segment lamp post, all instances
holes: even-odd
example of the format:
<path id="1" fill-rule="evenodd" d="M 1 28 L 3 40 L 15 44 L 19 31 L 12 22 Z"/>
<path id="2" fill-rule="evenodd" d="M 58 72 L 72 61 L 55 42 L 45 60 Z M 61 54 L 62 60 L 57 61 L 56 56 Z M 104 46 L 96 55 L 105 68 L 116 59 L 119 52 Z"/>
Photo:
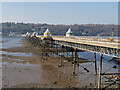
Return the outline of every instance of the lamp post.
<path id="1" fill-rule="evenodd" d="M 112 28 L 112 38 L 114 35 L 114 28 Z"/>

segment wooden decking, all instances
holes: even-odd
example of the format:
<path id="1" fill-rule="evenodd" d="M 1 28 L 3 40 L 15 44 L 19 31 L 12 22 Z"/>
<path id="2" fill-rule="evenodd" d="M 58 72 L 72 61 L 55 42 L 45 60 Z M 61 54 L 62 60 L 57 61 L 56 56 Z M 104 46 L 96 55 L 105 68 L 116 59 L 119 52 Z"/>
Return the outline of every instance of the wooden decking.
<path id="1" fill-rule="evenodd" d="M 116 42 L 110 41 L 112 42 L 108 41 L 110 42 L 104 41 L 98 41 L 88 40 L 84 39 L 86 40 L 78 39 L 79 40 L 75 39 L 65 38 L 61 38 L 53 37 L 54 40 L 64 41 L 73 43 L 77 43 L 90 45 L 99 46 L 113 48 L 120 49 L 120 46 L 118 42 Z"/>
<path id="2" fill-rule="evenodd" d="M 113 48 L 120 49 L 120 45 L 119 40 L 115 40 L 111 41 L 107 39 L 98 39 L 86 37 L 87 38 L 81 38 L 83 37 L 79 38 L 68 38 L 61 36 L 53 36 L 53 40 L 65 41 L 66 42 L 77 43 L 91 45 L 104 47 Z M 42 36 L 37 36 L 42 38 L 44 37 Z"/>

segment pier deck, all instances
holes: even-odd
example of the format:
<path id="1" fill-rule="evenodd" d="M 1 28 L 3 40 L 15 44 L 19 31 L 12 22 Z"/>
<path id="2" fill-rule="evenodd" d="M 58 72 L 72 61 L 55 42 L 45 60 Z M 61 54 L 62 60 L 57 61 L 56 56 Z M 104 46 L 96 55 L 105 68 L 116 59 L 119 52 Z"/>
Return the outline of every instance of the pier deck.
<path id="1" fill-rule="evenodd" d="M 120 49 L 120 43 L 117 41 L 108 41 L 104 39 L 104 41 L 99 41 L 101 40 L 97 41 L 92 39 L 86 38 L 88 39 L 76 39 L 78 38 L 74 39 L 74 37 L 72 40 L 72 38 L 58 37 L 53 37 L 54 40 L 56 40 L 68 42 L 81 44 L 85 44 L 99 46 L 113 48 Z"/>
<path id="2" fill-rule="evenodd" d="M 80 50 L 88 51 L 92 52 L 101 53 L 105 55 L 116 57 L 120 58 L 120 44 L 118 39 L 116 39 L 112 41 L 109 41 L 111 40 L 100 38 L 102 39 L 97 39 L 88 37 L 84 38 L 83 37 L 79 38 L 75 37 L 77 38 L 71 38 L 73 37 L 69 38 L 68 38 L 61 36 L 53 36 L 53 41 L 54 39 L 55 44 L 57 44 L 73 48 L 76 48 Z M 43 36 L 39 36 L 37 37 L 43 38 Z"/>

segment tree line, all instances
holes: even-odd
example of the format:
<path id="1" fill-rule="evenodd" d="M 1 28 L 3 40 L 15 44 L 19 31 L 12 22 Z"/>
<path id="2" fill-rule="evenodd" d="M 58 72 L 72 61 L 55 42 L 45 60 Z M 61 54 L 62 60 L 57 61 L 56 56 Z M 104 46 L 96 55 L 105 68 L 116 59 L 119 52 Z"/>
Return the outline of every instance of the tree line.
<path id="1" fill-rule="evenodd" d="M 30 23 L 26 23 L 20 22 L 22 23 L 8 22 L 4 22 L 6 23 L 1 23 L 2 27 L 0 30 L 2 30 L 2 35 L 6 35 L 5 36 L 9 34 L 10 32 L 14 32 L 18 34 L 24 34 L 28 32 L 32 32 L 31 33 L 35 31 L 39 33 L 41 36 L 44 33 L 47 28 L 49 28 L 50 32 L 54 35 L 65 35 L 65 34 L 69 28 L 71 28 L 73 33 L 74 33 L 75 36 L 111 36 L 112 32 L 114 32 L 114 36 L 117 36 L 118 34 L 118 25 L 112 24 L 81 24 L 65 25 L 64 24 L 58 25 L 50 24 L 42 23 L 44 24 L 38 23 L 39 24 Z"/>

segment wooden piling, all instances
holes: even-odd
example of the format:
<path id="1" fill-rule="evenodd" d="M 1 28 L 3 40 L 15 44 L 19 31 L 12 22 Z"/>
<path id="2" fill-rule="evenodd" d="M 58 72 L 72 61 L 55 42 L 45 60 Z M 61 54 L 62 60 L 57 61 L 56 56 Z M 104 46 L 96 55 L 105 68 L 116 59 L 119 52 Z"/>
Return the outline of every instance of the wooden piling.
<path id="1" fill-rule="evenodd" d="M 76 63 L 75 64 L 76 60 L 76 55 L 77 47 L 75 50 L 74 58 L 73 69 L 73 74 L 75 75 Z"/>
<path id="2" fill-rule="evenodd" d="M 100 57 L 100 63 L 99 72 L 99 76 L 98 85 L 98 89 L 101 88 L 101 78 L 102 66 L 102 62 L 103 54 L 101 54 Z"/>
<path id="3" fill-rule="evenodd" d="M 97 88 L 97 80 L 98 78 L 97 77 L 99 76 L 95 75 L 95 87 L 93 88 Z"/>
<path id="4" fill-rule="evenodd" d="M 77 48 L 76 53 L 77 65 L 79 68 L 79 59 L 78 54 L 78 50 Z"/>
<path id="5" fill-rule="evenodd" d="M 97 64 L 96 57 L 96 53 L 94 53 L 94 57 L 95 63 L 95 73 L 97 76 Z"/>
<path id="6" fill-rule="evenodd" d="M 72 49 L 72 59 L 74 57 L 74 53 Z"/>
<path id="7" fill-rule="evenodd" d="M 44 59 L 45 51 L 45 45 L 43 43 L 42 50 L 42 56 L 41 60 L 42 58 L 42 63 L 44 63 Z"/>
<path id="8" fill-rule="evenodd" d="M 66 49 L 66 56 L 68 59 L 68 49 Z"/>
<path id="9" fill-rule="evenodd" d="M 58 65 L 59 67 L 63 66 L 62 57 L 63 57 L 62 54 L 63 56 L 62 50 L 63 52 L 63 46 L 61 46 L 61 51 L 60 60 L 60 64 Z"/>
<path id="10" fill-rule="evenodd" d="M 57 56 L 59 56 L 58 48 L 58 44 L 57 47 Z"/>

